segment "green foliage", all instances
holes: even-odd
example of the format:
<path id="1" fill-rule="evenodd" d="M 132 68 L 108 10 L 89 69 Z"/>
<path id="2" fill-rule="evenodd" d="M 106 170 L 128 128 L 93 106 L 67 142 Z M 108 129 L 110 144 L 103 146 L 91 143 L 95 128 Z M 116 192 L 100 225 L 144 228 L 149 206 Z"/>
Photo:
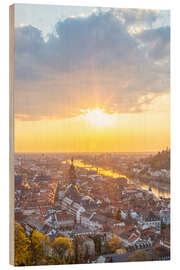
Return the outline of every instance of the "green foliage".
<path id="1" fill-rule="evenodd" d="M 71 242 L 69 238 L 57 237 L 56 239 L 55 237 L 53 244 L 52 243 L 53 253 L 53 258 L 55 262 L 55 264 L 64 264 L 69 263 L 70 259 L 71 261 L 72 251 L 72 247 Z"/>
<path id="2" fill-rule="evenodd" d="M 16 266 L 23 265 L 30 265 L 31 263 L 31 258 L 30 245 L 31 243 L 29 239 L 26 235 L 24 229 L 19 223 L 15 222 L 15 264 Z"/>
<path id="3" fill-rule="evenodd" d="M 84 261 L 82 254 L 82 249 L 77 239 L 77 244 L 74 248 L 74 255 L 72 251 L 73 251 L 71 242 L 69 238 L 57 237 L 51 242 L 49 237 L 37 231 L 37 229 L 34 229 L 29 237 L 25 234 L 25 230 L 19 223 L 15 222 L 15 266 L 36 265 L 47 265 L 64 264 L 83 263 Z"/>
<path id="4" fill-rule="evenodd" d="M 49 237 L 48 237 L 41 233 L 36 230 L 38 229 L 34 229 L 31 235 L 31 247 L 33 262 L 33 264 L 37 265 L 38 264 L 43 264 L 43 260 L 44 262 L 46 260 L 46 256 L 48 251 L 48 246 L 49 248 L 50 241 Z"/>

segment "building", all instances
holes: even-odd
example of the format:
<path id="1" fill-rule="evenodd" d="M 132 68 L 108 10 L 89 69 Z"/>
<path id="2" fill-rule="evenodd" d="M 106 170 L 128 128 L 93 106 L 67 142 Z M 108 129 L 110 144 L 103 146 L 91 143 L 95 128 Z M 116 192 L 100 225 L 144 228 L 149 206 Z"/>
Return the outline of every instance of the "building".
<path id="1" fill-rule="evenodd" d="M 76 184 L 77 179 L 73 162 L 72 158 L 71 163 L 69 170 L 67 182 L 68 180 L 69 184 L 65 191 L 62 191 L 59 185 L 58 186 L 56 191 L 55 200 L 55 206 L 60 206 L 62 210 L 66 210 L 67 212 L 75 217 L 76 217 L 76 222 L 79 223 L 81 222 L 81 217 L 84 212 L 91 210 L 95 208 L 95 204 L 93 199 L 89 196 L 87 196 L 81 195 L 77 185 Z"/>
<path id="2" fill-rule="evenodd" d="M 75 219 L 72 215 L 68 214 L 61 212 L 63 213 L 57 213 L 55 214 L 56 224 L 57 224 L 56 227 L 59 228 L 69 228 L 67 229 L 73 228 L 73 227 L 75 224 Z"/>
<path id="3" fill-rule="evenodd" d="M 142 229 L 145 229 L 151 227 L 155 227 L 160 234 L 161 228 L 161 222 L 160 217 L 159 217 L 156 215 L 151 211 L 150 212 L 144 215 L 141 215 L 141 219 L 142 223 L 141 225 Z"/>

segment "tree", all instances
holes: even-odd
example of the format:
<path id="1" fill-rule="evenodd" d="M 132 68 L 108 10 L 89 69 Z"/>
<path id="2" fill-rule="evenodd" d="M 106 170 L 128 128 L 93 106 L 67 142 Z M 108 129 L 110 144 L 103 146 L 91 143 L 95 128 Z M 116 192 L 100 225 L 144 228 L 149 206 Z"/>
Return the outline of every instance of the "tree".
<path id="1" fill-rule="evenodd" d="M 74 243 L 74 262 L 75 264 L 79 264 L 84 262 L 83 257 L 82 245 L 79 243 L 79 241 L 78 237 L 75 237 L 74 241 L 73 245 Z"/>
<path id="2" fill-rule="evenodd" d="M 81 263 L 79 261 L 79 246 L 78 239 L 77 236 L 74 240 L 74 250 L 75 264 Z"/>
<path id="3" fill-rule="evenodd" d="M 24 228 L 21 225 L 15 221 L 15 265 L 17 266 L 30 265 L 31 263 L 30 242 L 31 243 L 28 237 L 26 236 Z"/>
<path id="4" fill-rule="evenodd" d="M 95 245 L 95 250 L 97 255 L 100 255 L 101 253 L 101 246 L 102 248 L 101 241 L 101 236 L 99 235 L 96 235 L 89 237 L 94 241 Z"/>
<path id="5" fill-rule="evenodd" d="M 50 241 L 49 237 L 37 231 L 37 229 L 34 229 L 31 235 L 31 247 L 32 255 L 33 265 L 44 264 L 46 264 L 46 255 L 48 255 L 48 248 L 50 248 Z"/>
<path id="6" fill-rule="evenodd" d="M 142 250 L 138 250 L 134 251 L 128 258 L 128 261 L 132 261 L 130 262 L 137 261 L 147 261 L 149 260 L 148 255 L 148 253 L 146 251 Z"/>
<path id="7" fill-rule="evenodd" d="M 38 265 L 42 265 L 65 264 L 74 263 L 74 258 L 72 255 L 72 248 L 71 243 L 69 238 L 65 238 L 61 237 L 55 238 L 53 242 L 51 242 L 49 237 L 37 231 L 38 230 L 34 228 L 29 238 L 25 235 L 25 230 L 19 223 L 15 222 L 15 266 Z"/>
<path id="8" fill-rule="evenodd" d="M 85 248 L 84 257 L 85 262 L 87 263 L 89 258 L 89 253 L 87 245 Z"/>
<path id="9" fill-rule="evenodd" d="M 53 253 L 53 259 L 54 259 L 56 264 L 64 264 L 69 263 L 69 260 L 72 254 L 72 247 L 71 242 L 69 238 L 57 237 L 56 239 L 55 237 L 53 244 L 52 243 Z"/>
<path id="10" fill-rule="evenodd" d="M 113 235 L 111 239 L 106 242 L 105 248 L 107 253 L 113 253 L 122 246 L 122 241 L 115 235 Z"/>

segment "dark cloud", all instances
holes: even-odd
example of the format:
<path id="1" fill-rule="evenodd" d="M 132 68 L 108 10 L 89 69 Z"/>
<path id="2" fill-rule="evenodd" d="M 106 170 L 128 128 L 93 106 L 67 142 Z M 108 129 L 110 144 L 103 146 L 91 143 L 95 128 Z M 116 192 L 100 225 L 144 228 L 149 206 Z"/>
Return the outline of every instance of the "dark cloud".
<path id="1" fill-rule="evenodd" d="M 33 26 L 29 25 L 30 26 L 19 27 L 15 29 L 15 78 L 25 80 L 37 79 L 41 77 L 42 77 L 42 73 L 40 70 L 40 66 L 42 63 L 42 58 L 43 56 L 46 52 L 45 43 L 42 37 L 41 31 Z"/>
<path id="2" fill-rule="evenodd" d="M 149 56 L 154 57 L 152 58 L 157 59 L 167 57 L 169 58 L 170 44 L 170 27 L 166 26 L 167 27 L 162 27 L 155 29 L 151 29 L 143 31 L 141 34 L 137 35 L 138 38 L 145 44 L 147 52 L 149 53 Z"/>
<path id="3" fill-rule="evenodd" d="M 96 106 L 101 106 L 106 111 L 110 113 L 115 112 L 121 113 L 140 112 L 139 100 L 143 100 L 144 104 L 148 104 L 149 100 L 146 96 L 151 98 L 169 91 L 169 61 L 166 59 L 169 54 L 169 40 L 168 27 L 146 30 L 136 35 L 131 35 L 128 31 L 127 25 L 135 23 L 150 23 L 155 21 L 155 12 L 147 11 L 131 11 L 125 10 L 123 15 L 125 19 L 122 21 L 122 14 L 118 14 L 111 10 L 107 12 L 97 12 L 85 17 L 68 18 L 63 21 L 58 21 L 56 25 L 56 34 L 50 34 L 48 40 L 44 41 L 40 30 L 31 26 L 27 26 L 16 28 L 15 33 L 15 112 L 18 117 L 25 120 L 53 117 L 59 118 L 72 117 L 80 114 L 83 109 L 92 108 Z M 157 57 L 161 60 L 161 64 L 156 64 Z M 139 46 L 140 41 L 142 46 Z"/>

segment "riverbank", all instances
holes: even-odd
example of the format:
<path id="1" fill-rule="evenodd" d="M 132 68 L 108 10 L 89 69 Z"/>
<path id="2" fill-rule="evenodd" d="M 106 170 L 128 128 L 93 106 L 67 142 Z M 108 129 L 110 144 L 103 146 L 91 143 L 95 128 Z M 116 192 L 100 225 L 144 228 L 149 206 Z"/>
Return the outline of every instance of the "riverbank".
<path id="1" fill-rule="evenodd" d="M 80 168 L 90 171 L 96 172 L 97 175 L 106 176 L 104 177 L 121 178 L 125 178 L 129 184 L 133 182 L 136 186 L 138 188 L 140 188 L 144 190 L 148 190 L 151 188 L 153 194 L 158 198 L 162 197 L 165 198 L 170 198 L 170 193 L 167 185 L 167 190 L 159 186 L 155 186 L 152 182 L 149 184 L 146 183 L 141 180 L 137 180 L 133 178 L 130 178 L 127 176 L 118 172 L 112 171 L 114 170 L 107 169 L 100 167 L 96 167 L 93 165 L 89 163 L 84 163 L 83 160 L 74 160 L 74 166 Z M 67 160 L 68 163 L 70 163 L 70 160 Z"/>

